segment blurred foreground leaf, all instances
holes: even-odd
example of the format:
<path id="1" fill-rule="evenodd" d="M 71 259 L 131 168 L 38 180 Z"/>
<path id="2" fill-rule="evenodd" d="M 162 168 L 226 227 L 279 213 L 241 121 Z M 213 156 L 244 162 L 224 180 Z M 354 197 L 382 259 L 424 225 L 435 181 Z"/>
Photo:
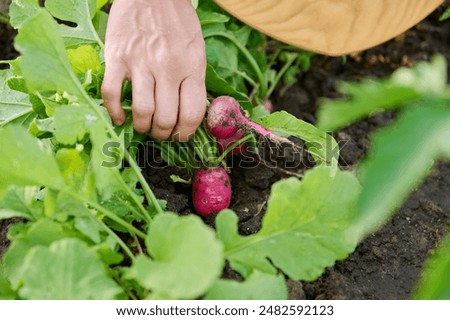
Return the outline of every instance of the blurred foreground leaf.
<path id="1" fill-rule="evenodd" d="M 388 127 L 381 130 L 373 137 L 372 147 L 367 158 L 361 164 L 359 169 L 363 188 L 359 201 L 359 209 L 360 215 L 355 224 L 355 229 L 351 232 L 357 232 L 361 238 L 377 229 L 388 220 L 393 213 L 403 202 L 406 198 L 421 182 L 427 175 L 435 160 L 441 159 L 445 157 L 450 158 L 450 100 L 429 100 L 420 106 L 408 108 L 399 118 L 397 122 Z"/>
<path id="2" fill-rule="evenodd" d="M 322 99 L 318 114 L 318 127 L 324 130 L 335 130 L 339 129 L 373 114 L 389 109 L 396 109 L 402 107 L 406 103 L 423 96 L 441 95 L 446 89 L 447 83 L 447 74 L 446 61 L 444 57 L 440 55 L 436 55 L 431 62 L 419 62 L 412 69 L 402 68 L 396 70 L 390 78 L 379 80 L 374 79 L 370 80 L 366 80 L 356 83 L 343 82 L 338 85 L 338 91 L 347 97 L 344 99 Z"/>

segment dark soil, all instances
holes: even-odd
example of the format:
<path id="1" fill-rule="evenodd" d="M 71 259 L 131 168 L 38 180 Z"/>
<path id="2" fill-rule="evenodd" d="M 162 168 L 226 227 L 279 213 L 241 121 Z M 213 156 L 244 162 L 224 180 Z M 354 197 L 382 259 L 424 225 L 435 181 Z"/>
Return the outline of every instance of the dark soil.
<path id="1" fill-rule="evenodd" d="M 410 297 L 418 280 L 424 261 L 437 246 L 445 233 L 450 217 L 450 163 L 439 163 L 433 170 L 423 185 L 414 192 L 390 222 L 382 229 L 362 242 L 351 256 L 328 269 L 322 277 L 313 283 L 288 281 L 291 299 L 406 299 Z M 366 77 L 379 77 L 388 75 L 399 66 L 410 66 L 414 61 L 429 60 L 433 54 L 439 52 L 444 55 L 450 66 L 450 21 L 438 22 L 443 6 L 423 22 L 390 42 L 364 52 L 348 56 L 346 62 L 341 58 L 318 56 L 313 58 L 310 70 L 299 75 L 297 83 L 289 88 L 280 88 L 273 100 L 275 108 L 286 110 L 300 118 L 314 123 L 317 101 L 321 97 L 340 97 L 335 88 L 337 80 L 356 81 Z M 287 176 L 283 169 L 274 169 L 261 164 L 247 164 L 244 168 L 234 164 L 232 169 L 233 193 L 231 208 L 238 213 L 240 220 L 240 233 L 251 234 L 259 230 L 261 220 L 270 191 L 270 186 L 276 181 Z M 394 113 L 385 113 L 353 125 L 334 135 L 342 144 L 340 163 L 342 167 L 349 169 L 363 157 L 369 146 L 369 137 L 374 130 L 394 120 Z M 157 197 L 168 200 L 168 209 L 185 215 L 192 211 L 188 186 L 172 183 L 169 176 L 174 173 L 182 175 L 177 169 L 160 166 L 145 168 L 144 173 Z M 0 59 L 8 59 L 15 55 L 11 45 L 14 32 L 0 24 Z M 305 162 L 303 156 L 294 155 L 287 149 L 275 159 L 279 166 L 282 161 L 296 164 L 293 172 L 300 173 L 310 164 Z M 14 221 L 0 221 L 0 257 L 7 247 L 6 229 Z M 226 277 L 236 277 L 228 269 Z M 212 225 L 214 221 L 206 221 Z"/>

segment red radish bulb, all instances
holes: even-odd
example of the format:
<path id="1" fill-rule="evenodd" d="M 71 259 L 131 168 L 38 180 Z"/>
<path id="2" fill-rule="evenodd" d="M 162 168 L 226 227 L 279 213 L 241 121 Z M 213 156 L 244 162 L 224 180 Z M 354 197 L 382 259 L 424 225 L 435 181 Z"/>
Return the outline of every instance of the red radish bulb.
<path id="1" fill-rule="evenodd" d="M 225 169 L 221 167 L 216 167 L 214 168 L 202 168 L 195 173 L 193 177 L 192 188 L 193 196 L 192 198 L 194 207 L 197 213 L 205 217 L 218 212 L 229 207 L 231 200 L 231 184 L 229 176 Z"/>
<path id="2" fill-rule="evenodd" d="M 215 99 L 214 99 L 208 109 L 207 120 L 207 127 L 210 133 L 218 139 L 224 139 L 229 138 L 237 132 L 239 128 L 236 123 L 236 115 L 241 114 L 240 106 L 238 102 L 233 98 L 228 96 L 221 96 Z"/>
<path id="3" fill-rule="evenodd" d="M 241 128 L 251 131 L 261 136 L 263 136 L 273 141 L 282 142 L 291 144 L 291 142 L 286 138 L 273 134 L 271 131 L 247 118 L 243 113 L 238 102 L 234 98 L 227 96 L 222 96 L 213 100 L 208 110 L 207 121 L 207 127 L 211 134 L 215 136 L 218 139 L 226 139 L 232 136 Z"/>

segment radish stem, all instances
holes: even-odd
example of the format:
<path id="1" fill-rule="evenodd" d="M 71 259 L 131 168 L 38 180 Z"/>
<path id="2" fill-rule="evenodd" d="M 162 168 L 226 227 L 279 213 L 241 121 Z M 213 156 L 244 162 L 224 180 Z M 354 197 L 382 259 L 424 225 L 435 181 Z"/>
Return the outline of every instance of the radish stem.
<path id="1" fill-rule="evenodd" d="M 283 76 L 292 65 L 298 57 L 298 54 L 297 54 L 289 57 L 285 64 L 283 65 L 282 69 L 278 72 L 276 77 L 274 81 L 269 88 L 265 97 L 266 99 L 270 97 L 275 89 L 277 85 Z"/>
<path id="2" fill-rule="evenodd" d="M 217 157 L 217 163 L 216 165 L 220 164 L 229 153 L 233 151 L 233 149 L 240 145 L 240 144 L 245 142 L 251 139 L 254 136 L 251 134 L 249 134 L 239 140 L 235 142 L 226 149 L 218 159 Z"/>

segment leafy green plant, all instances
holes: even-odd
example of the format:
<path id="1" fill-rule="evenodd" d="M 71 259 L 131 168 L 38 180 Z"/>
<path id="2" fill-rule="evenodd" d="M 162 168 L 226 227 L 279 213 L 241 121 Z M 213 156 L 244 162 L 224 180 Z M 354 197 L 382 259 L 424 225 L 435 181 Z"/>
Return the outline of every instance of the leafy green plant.
<path id="1" fill-rule="evenodd" d="M 376 195 L 380 187 L 370 187 L 372 167 L 378 167 L 378 157 L 368 158 L 361 185 L 354 173 L 341 171 L 336 163 L 339 153 L 336 141 L 322 130 L 283 112 L 268 114 L 255 106 L 268 98 L 279 81 L 291 81 L 298 68 L 307 68 L 310 54 L 294 52 L 288 47 L 280 46 L 267 55 L 267 38 L 227 16 L 209 0 L 198 3 L 198 12 L 206 40 L 208 57 L 207 86 L 210 96 L 227 95 L 235 97 L 254 119 L 283 137 L 294 136 L 304 141 L 317 166 L 307 172 L 302 180 L 294 178 L 282 180 L 273 185 L 261 230 L 251 236 L 241 236 L 237 230 L 237 214 L 227 209 L 216 217 L 216 231 L 195 215 L 182 216 L 165 211 L 165 202 L 156 198 L 137 164 L 132 147 L 146 138 L 134 133 L 131 121 L 119 128 L 114 126 L 104 108 L 99 89 L 103 75 L 103 45 L 107 14 L 99 10 L 107 1 L 83 0 L 60 1 L 48 0 L 42 9 L 36 0 L 13 0 L 10 9 L 11 24 L 19 31 L 14 45 L 22 56 L 12 61 L 2 61 L 11 68 L 0 72 L 0 220 L 17 217 L 24 219 L 8 229 L 11 244 L 0 263 L 0 298 L 5 299 L 248 299 L 287 299 L 285 275 L 296 280 L 312 281 L 337 260 L 343 259 L 354 250 L 359 240 L 370 230 L 367 226 L 375 215 L 377 226 L 388 217 L 387 211 L 400 202 L 405 194 L 405 185 L 398 183 L 393 198 L 380 208 L 364 201 L 364 194 Z M 441 102 L 441 106 L 425 108 L 414 107 L 402 126 L 404 132 L 415 121 L 423 121 L 429 112 L 439 124 L 422 142 L 435 141 L 427 149 L 427 156 L 437 157 L 448 153 L 446 100 L 448 93 L 442 83 L 442 61 L 398 74 L 397 79 L 409 102 L 431 99 Z M 369 114 L 380 107 L 374 104 L 349 120 L 341 115 L 328 126 L 319 121 L 321 128 L 335 128 Z M 219 278 L 226 262 L 244 278 L 241 282 Z M 124 105 L 130 105 L 130 83 L 124 86 Z M 388 106 L 393 108 L 406 99 L 393 98 Z M 76 27 L 58 24 L 56 19 L 72 22 Z M 160 144 L 161 152 L 167 156 L 171 149 Z M 433 72 L 426 85 L 418 80 Z M 381 144 L 390 143 L 389 139 L 381 137 Z M 374 90 L 384 90 L 383 85 L 376 85 Z M 419 158 L 420 169 L 426 160 Z M 114 151 L 105 153 L 105 146 Z"/>
<path id="2" fill-rule="evenodd" d="M 226 259 L 236 265 L 234 255 L 225 250 L 225 244 L 236 246 L 225 239 L 238 237 L 233 226 L 220 224 L 220 237 L 197 216 L 182 217 L 164 211 L 165 202 L 156 199 L 128 148 L 144 138 L 133 133 L 131 121 L 120 128 L 113 126 L 103 106 L 99 90 L 102 78 L 103 33 L 106 21 L 104 12 L 99 11 L 101 5 L 94 0 L 47 1 L 44 9 L 35 0 L 13 1 L 10 9 L 11 23 L 19 31 L 14 45 L 22 55 L 14 61 L 6 61 L 11 67 L 1 73 L 2 85 L 0 93 L 0 140 L 2 144 L 0 168 L 0 218 L 22 217 L 25 221 L 11 227 L 8 236 L 12 242 L 2 259 L 0 267 L 0 292 L 2 298 L 49 299 L 85 298 L 104 299 L 132 298 L 175 299 L 248 297 L 255 298 L 287 298 L 287 288 L 282 276 L 266 263 L 256 262 L 244 268 L 236 267 L 247 280 L 240 283 L 229 280 L 221 280 L 220 276 Z M 319 130 L 298 119 L 273 114 L 264 120 L 285 135 L 295 135 L 308 141 L 315 148 L 318 162 L 325 154 L 319 150 L 327 137 Z M 214 81 L 208 80 L 208 89 L 211 94 L 232 92 L 245 100 L 250 108 L 253 104 L 241 82 L 243 74 L 225 79 L 219 65 L 209 65 L 208 72 L 216 75 Z M 309 279 L 320 274 L 324 268 L 353 250 L 355 244 L 343 241 L 335 255 L 323 248 L 321 254 L 331 256 L 303 265 L 301 269 L 314 269 L 313 273 L 292 272 L 293 265 L 282 266 L 297 279 Z M 312 186 L 322 184 L 317 180 L 347 181 L 352 174 L 337 174 L 334 164 L 331 168 L 321 167 L 304 182 L 289 180 L 279 183 L 279 189 L 293 184 L 304 185 L 305 198 Z M 287 230 L 292 222 L 306 240 L 309 230 L 302 223 L 325 223 L 328 214 L 315 207 L 308 210 L 309 218 L 302 222 L 295 222 L 300 211 L 289 213 L 283 227 L 287 237 L 298 237 Z M 229 19 L 221 13 L 200 10 L 199 15 L 204 26 L 222 24 Z M 275 190 L 270 200 L 274 209 L 267 219 L 279 219 L 284 215 L 276 206 L 287 199 Z M 261 70 L 256 68 L 256 53 L 250 53 L 247 67 L 254 67 L 256 87 L 261 88 L 270 82 L 257 83 Z M 275 230 L 262 230 L 273 251 L 279 251 L 284 242 L 272 243 Z M 221 35 L 206 35 L 210 47 L 216 50 L 224 44 L 212 40 L 225 38 Z M 237 37 L 239 30 L 229 27 L 222 31 L 228 37 Z M 268 296 L 262 290 L 252 291 L 257 286 L 269 286 L 273 289 Z M 75 23 L 76 27 L 57 24 L 54 18 Z M 301 247 L 297 245 L 284 251 L 294 256 Z M 218 221 L 224 221 L 235 214 L 227 210 Z M 289 200 L 293 205 L 299 201 L 297 195 L 292 193 Z M 270 117 L 276 117 L 283 126 L 276 128 Z M 42 281 L 46 281 L 48 291 L 41 295 Z M 267 96 L 267 91 L 258 89 L 260 99 Z M 105 153 L 104 146 L 112 146 L 115 152 Z M 348 211 L 329 213 L 348 216 Z M 246 42 L 236 42 L 247 51 Z M 245 26 L 245 34 L 255 33 Z M 246 255 L 245 245 L 238 250 Z M 60 287 L 70 282 L 67 291 Z M 127 164 L 126 168 L 119 166 L 124 160 Z M 252 243 L 251 239 L 241 238 L 244 242 Z M 337 228 L 332 224 L 330 230 Z"/>

